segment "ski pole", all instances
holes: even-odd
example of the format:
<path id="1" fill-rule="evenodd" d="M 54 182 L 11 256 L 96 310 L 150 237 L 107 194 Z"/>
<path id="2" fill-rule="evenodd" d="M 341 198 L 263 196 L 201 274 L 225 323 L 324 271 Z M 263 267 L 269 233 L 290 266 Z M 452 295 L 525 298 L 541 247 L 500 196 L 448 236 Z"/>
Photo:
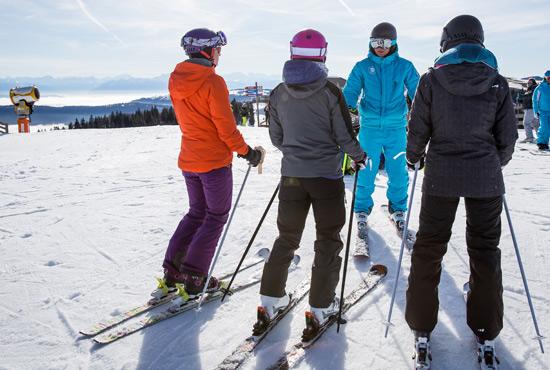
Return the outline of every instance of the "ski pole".
<path id="1" fill-rule="evenodd" d="M 397 265 L 395 278 L 392 296 L 389 311 L 387 320 L 385 324 L 386 328 L 384 336 L 386 339 L 391 323 L 391 319 L 394 302 L 397 288 L 404 249 L 405 243 L 407 239 L 408 235 L 408 228 L 411 211 L 418 171 L 420 166 L 419 162 L 415 164 L 414 176 L 412 184 L 411 193 L 409 200 L 408 209 L 402 240 L 399 257 Z"/>
<path id="2" fill-rule="evenodd" d="M 544 349 L 542 341 L 543 337 L 540 333 L 536 317 L 535 312 L 530 293 L 521 257 L 512 223 L 511 218 L 507 204 L 505 196 L 503 194 L 503 202 L 507 219 L 513 242 L 517 259 L 523 282 L 524 287 L 528 301 L 529 306 L 535 330 L 537 335 L 534 339 L 538 340 L 541 352 L 544 353 Z"/>
<path id="3" fill-rule="evenodd" d="M 231 286 L 236 276 L 240 269 L 242 264 L 250 249 L 264 220 L 265 219 L 272 204 L 278 192 L 280 187 L 280 183 L 278 183 L 276 188 L 257 226 L 240 260 L 236 269 L 232 276 L 230 281 L 222 297 L 221 301 L 223 302 L 230 289 Z"/>
<path id="4" fill-rule="evenodd" d="M 215 266 L 224 242 L 231 223 L 239 202 L 242 193 L 248 178 L 252 166 L 249 165 L 247 170 L 242 184 L 240 188 L 239 192 L 232 210 L 228 221 L 225 227 L 225 229 L 213 260 L 209 269 L 208 276 L 197 306 L 197 312 L 201 306 L 210 280 Z"/>
<path id="5" fill-rule="evenodd" d="M 354 205 L 355 205 L 356 191 L 359 173 L 360 169 L 357 167 L 355 172 L 353 188 L 352 198 L 349 221 L 347 238 L 346 243 L 346 247 L 344 263 L 344 267 L 342 281 L 341 289 L 339 310 L 338 314 L 337 327 L 337 334 L 339 332 L 341 321 L 342 308 L 344 303 L 344 294 L 347 271 L 349 253 L 351 236 L 353 223 Z"/>

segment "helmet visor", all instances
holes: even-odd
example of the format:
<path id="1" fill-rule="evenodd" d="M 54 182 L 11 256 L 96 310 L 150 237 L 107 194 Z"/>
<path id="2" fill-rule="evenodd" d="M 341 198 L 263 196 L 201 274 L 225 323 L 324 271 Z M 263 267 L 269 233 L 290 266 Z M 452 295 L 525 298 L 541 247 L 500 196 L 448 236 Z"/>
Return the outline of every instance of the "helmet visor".
<path id="1" fill-rule="evenodd" d="M 379 48 L 388 49 L 392 46 L 396 44 L 396 40 L 387 39 L 379 38 L 371 38 L 370 41 L 370 46 L 374 49 Z"/>

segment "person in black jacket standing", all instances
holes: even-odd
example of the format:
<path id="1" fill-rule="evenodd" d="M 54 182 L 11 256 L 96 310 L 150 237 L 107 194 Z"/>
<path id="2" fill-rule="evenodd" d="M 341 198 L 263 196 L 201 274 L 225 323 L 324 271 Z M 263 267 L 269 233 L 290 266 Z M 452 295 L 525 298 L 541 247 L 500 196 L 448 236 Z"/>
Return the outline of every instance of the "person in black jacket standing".
<path id="1" fill-rule="evenodd" d="M 517 138 L 517 122 L 507 81 L 498 73 L 496 57 L 484 47 L 484 32 L 479 19 L 469 15 L 462 15 L 453 19 L 444 27 L 440 43 L 442 55 L 436 59 L 435 66 L 421 77 L 412 107 L 406 156 L 409 167 L 415 169 L 425 167 L 418 234 L 412 253 L 412 262 L 407 293 L 406 320 L 415 334 L 417 351 L 420 343 L 429 350 L 429 337 L 437 322 L 438 306 L 438 285 L 440 280 L 442 259 L 446 251 L 460 198 L 464 197 L 467 219 L 466 240 L 470 263 L 469 293 L 467 303 L 467 322 L 477 337 L 481 355 L 494 353 L 494 341 L 503 327 L 502 277 L 499 244 L 501 232 L 500 218 L 505 190 L 501 168 L 511 160 Z"/>

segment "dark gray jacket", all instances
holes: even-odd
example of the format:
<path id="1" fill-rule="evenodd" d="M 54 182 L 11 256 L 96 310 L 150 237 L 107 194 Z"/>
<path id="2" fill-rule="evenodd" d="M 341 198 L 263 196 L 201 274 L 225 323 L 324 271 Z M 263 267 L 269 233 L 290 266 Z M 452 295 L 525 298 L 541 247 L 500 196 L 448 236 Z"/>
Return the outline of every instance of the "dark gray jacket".
<path id="1" fill-rule="evenodd" d="M 365 155 L 354 135 L 349 114 L 342 94 L 336 86 L 327 81 L 327 71 L 322 63 L 300 60 L 293 60 L 286 63 L 283 72 L 283 83 L 277 86 L 271 93 L 268 109 L 269 113 L 269 131 L 272 144 L 283 152 L 281 172 L 282 176 L 297 177 L 322 177 L 335 178 L 343 176 L 341 166 L 344 152 L 348 153 L 353 160 L 361 160 Z"/>
<path id="2" fill-rule="evenodd" d="M 493 68 L 483 63 L 462 63 L 446 65 L 436 69 L 431 69 L 421 77 L 412 108 L 408 135 L 407 158 L 410 163 L 416 163 L 424 153 L 429 142 L 426 158 L 423 192 L 436 196 L 481 198 L 498 196 L 504 194 L 505 190 L 501 168 L 510 161 L 518 135 L 516 118 L 507 81 Z"/>

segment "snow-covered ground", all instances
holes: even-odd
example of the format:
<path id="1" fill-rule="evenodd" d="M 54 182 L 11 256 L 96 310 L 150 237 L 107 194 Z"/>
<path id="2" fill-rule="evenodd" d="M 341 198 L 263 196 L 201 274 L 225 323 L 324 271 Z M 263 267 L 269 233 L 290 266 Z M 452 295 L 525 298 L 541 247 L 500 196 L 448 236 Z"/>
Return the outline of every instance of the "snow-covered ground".
<path id="1" fill-rule="evenodd" d="M 258 286 L 236 294 L 224 303 L 207 303 L 200 312 L 188 312 L 106 346 L 95 345 L 77 332 L 98 320 L 144 302 L 155 285 L 154 276 L 161 276 L 161 264 L 168 240 L 187 207 L 185 185 L 176 165 L 180 135 L 176 126 L 131 129 L 54 131 L 0 136 L 0 369 L 213 369 L 248 335 L 255 320 Z M 300 369 L 410 369 L 413 338 L 403 317 L 410 256 L 405 254 L 390 333 L 387 339 L 383 339 L 384 323 L 389 306 L 400 242 L 381 209 L 376 207 L 371 218 L 372 262 L 388 265 L 389 273 L 385 283 L 348 312 L 349 320 L 338 335 L 333 327 L 310 351 Z M 550 215 L 548 204 L 550 197 L 550 157 L 535 156 L 518 148 L 513 160 L 505 170 L 509 203 L 542 333 L 550 336 Z M 461 287 L 467 279 L 469 270 L 465 242 L 465 214 L 462 206 L 457 216 L 441 279 L 439 323 L 432 336 L 435 369 L 475 369 L 474 339 L 465 322 L 465 309 Z M 550 369 L 550 359 L 539 352 L 509 231 L 503 215 L 502 257 L 504 276 L 505 321 L 497 349 L 502 369 Z M 217 273 L 234 269 L 278 181 L 280 153 L 270 145 L 267 130 L 262 128 L 241 128 L 250 145 L 263 145 L 268 153 L 263 175 L 252 173 L 247 183 L 219 261 Z M 306 299 L 263 342 L 245 369 L 263 369 L 300 338 Z M 313 255 L 314 225 L 310 214 L 299 253 L 303 256 L 300 267 L 289 275 L 289 289 L 308 276 Z M 276 203 L 258 236 L 254 249 L 270 247 L 276 235 Z M 371 262 L 349 261 L 347 291 L 356 286 Z M 242 159 L 234 159 L 234 197 L 245 175 L 246 164 Z M 378 205 L 384 204 L 386 177 L 379 176 L 375 197 Z M 412 229 L 418 228 L 419 190 L 412 209 Z M 238 276 L 238 281 L 245 281 L 262 271 L 258 269 Z M 347 178 L 348 208 L 351 197 L 352 178 Z"/>

